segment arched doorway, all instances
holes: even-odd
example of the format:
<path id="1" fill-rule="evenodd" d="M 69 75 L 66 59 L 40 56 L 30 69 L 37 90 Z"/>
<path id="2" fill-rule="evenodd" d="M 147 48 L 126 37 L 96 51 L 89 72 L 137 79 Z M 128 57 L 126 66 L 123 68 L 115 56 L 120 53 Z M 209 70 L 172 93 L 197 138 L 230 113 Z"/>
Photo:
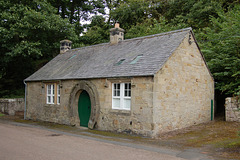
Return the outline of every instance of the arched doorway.
<path id="1" fill-rule="evenodd" d="M 88 127 L 88 124 L 91 113 L 91 103 L 89 95 L 85 90 L 83 90 L 80 95 L 79 97 L 78 106 L 78 110 L 80 122 L 80 126 Z"/>
<path id="2" fill-rule="evenodd" d="M 69 116 L 71 121 L 71 125 L 80 126 L 80 120 L 81 114 L 79 118 L 79 116 L 78 105 L 80 96 L 83 91 L 87 92 L 88 95 L 90 99 L 91 108 L 90 113 L 91 111 L 87 127 L 91 129 L 92 129 L 97 126 L 97 122 L 99 115 L 99 111 L 100 107 L 99 104 L 99 100 L 98 91 L 96 87 L 93 83 L 89 81 L 81 80 L 74 86 L 71 92 L 69 99 Z"/>

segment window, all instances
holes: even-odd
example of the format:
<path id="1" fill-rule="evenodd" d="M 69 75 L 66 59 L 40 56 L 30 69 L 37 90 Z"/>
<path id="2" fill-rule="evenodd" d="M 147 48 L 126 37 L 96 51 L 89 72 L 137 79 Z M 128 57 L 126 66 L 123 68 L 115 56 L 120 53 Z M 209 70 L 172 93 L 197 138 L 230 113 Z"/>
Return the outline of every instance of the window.
<path id="1" fill-rule="evenodd" d="M 131 104 L 131 83 L 113 83 L 112 86 L 112 107 L 113 109 L 117 109 L 130 110 Z"/>
<path id="2" fill-rule="evenodd" d="M 60 104 L 60 85 L 57 85 L 57 104 Z"/>
<path id="3" fill-rule="evenodd" d="M 139 55 L 133 59 L 131 63 L 129 64 L 134 64 L 138 62 L 141 57 L 143 57 L 143 54 L 141 54 Z"/>
<path id="4" fill-rule="evenodd" d="M 54 103 L 60 104 L 60 85 L 59 85 L 55 83 L 53 84 L 47 84 L 46 87 L 47 85 L 46 89 L 47 87 L 46 102 L 48 104 L 56 104 Z"/>
<path id="5" fill-rule="evenodd" d="M 121 59 L 121 60 L 114 64 L 114 66 L 117 66 L 122 64 L 125 59 Z"/>

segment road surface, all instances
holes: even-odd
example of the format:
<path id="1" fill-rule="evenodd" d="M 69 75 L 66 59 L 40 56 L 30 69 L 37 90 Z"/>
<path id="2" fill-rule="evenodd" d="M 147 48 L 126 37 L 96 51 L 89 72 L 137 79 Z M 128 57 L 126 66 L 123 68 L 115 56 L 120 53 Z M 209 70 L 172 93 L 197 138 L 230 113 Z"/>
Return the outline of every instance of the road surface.
<path id="1" fill-rule="evenodd" d="M 60 134 L 43 129 L 34 127 L 28 127 L 18 126 L 6 123 L 0 123 L 0 160 L 180 160 L 182 159 L 177 157 L 150 151 L 124 146 L 93 140 L 79 137 Z"/>

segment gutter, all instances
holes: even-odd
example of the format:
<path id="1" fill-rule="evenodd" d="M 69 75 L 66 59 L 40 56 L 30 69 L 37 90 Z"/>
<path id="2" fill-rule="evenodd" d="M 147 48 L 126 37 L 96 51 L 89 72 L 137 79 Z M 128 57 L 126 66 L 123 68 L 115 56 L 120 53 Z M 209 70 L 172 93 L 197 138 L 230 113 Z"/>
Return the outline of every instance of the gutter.
<path id="1" fill-rule="evenodd" d="M 26 120 L 26 105 L 27 101 L 26 103 L 27 90 L 27 85 L 25 81 L 25 79 L 23 82 L 25 86 L 25 98 L 24 111 L 24 120 Z"/>

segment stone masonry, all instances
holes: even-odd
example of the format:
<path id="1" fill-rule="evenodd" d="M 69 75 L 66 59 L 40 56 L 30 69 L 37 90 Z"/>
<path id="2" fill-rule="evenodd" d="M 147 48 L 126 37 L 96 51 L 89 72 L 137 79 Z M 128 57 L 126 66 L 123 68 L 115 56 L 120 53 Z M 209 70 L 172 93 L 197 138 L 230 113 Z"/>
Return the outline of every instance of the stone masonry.
<path id="1" fill-rule="evenodd" d="M 97 79 L 89 80 L 97 89 L 99 96 L 98 100 L 100 105 L 99 114 L 97 121 L 97 125 L 95 127 L 100 130 L 105 130 L 112 131 L 133 133 L 138 134 L 152 136 L 152 129 L 153 125 L 152 120 L 152 115 L 153 77 L 140 77 L 138 78 L 134 78 L 128 79 L 124 78 L 120 79 Z M 43 82 L 28 82 L 27 86 L 28 90 L 27 106 L 27 118 L 30 119 L 59 123 L 63 124 L 79 126 L 78 107 L 78 100 L 81 90 L 75 95 L 71 95 L 72 89 L 82 81 L 80 80 L 66 80 L 61 82 L 62 87 L 61 90 L 61 105 L 53 104 L 46 104 L 46 90 L 45 86 Z M 130 111 L 118 110 L 112 110 L 112 82 L 131 82 L 132 86 L 132 95 L 131 99 L 132 103 Z M 76 97 L 72 99 L 72 103 L 69 101 L 70 96 Z M 71 109 L 70 103 L 73 105 L 73 109 Z M 75 112 L 71 115 L 72 110 Z"/>
<path id="2" fill-rule="evenodd" d="M 161 133 L 170 131 L 186 127 L 211 120 L 211 100 L 214 100 L 214 82 L 199 51 L 197 47 L 196 43 L 189 43 L 189 35 L 186 35 L 185 39 L 182 42 L 162 68 L 156 75 L 154 78 L 154 90 L 153 107 L 154 105 L 153 113 L 154 133 L 154 137 Z"/>
<path id="3" fill-rule="evenodd" d="M 0 112 L 9 114 L 10 115 L 15 115 L 17 111 L 18 112 L 24 112 L 24 100 L 23 98 L 7 99 L 3 98 L 5 99 L 1 98 L 3 99 L 0 99 Z"/>
<path id="4" fill-rule="evenodd" d="M 239 97 L 229 97 L 225 99 L 225 113 L 226 121 L 233 121 L 240 122 L 240 101 Z"/>
<path id="5" fill-rule="evenodd" d="M 26 117 L 30 119 L 53 122 L 68 125 L 79 126 L 78 105 L 79 96 L 84 89 L 89 93 L 92 106 L 90 120 L 88 124 L 89 128 L 95 128 L 101 130 L 123 132 L 155 137 L 162 133 L 186 127 L 211 120 L 211 100 L 214 100 L 214 81 L 195 42 L 192 38 L 190 44 L 189 39 L 190 35 L 187 33 L 185 38 L 179 46 L 173 53 L 161 69 L 153 76 L 109 78 L 101 78 L 78 80 L 37 81 L 33 82 L 27 82 L 27 112 Z M 112 83 L 121 83 L 124 82 L 131 83 L 131 110 L 120 110 L 112 109 Z M 61 104 L 46 104 L 46 84 L 55 82 L 61 85 Z"/>

